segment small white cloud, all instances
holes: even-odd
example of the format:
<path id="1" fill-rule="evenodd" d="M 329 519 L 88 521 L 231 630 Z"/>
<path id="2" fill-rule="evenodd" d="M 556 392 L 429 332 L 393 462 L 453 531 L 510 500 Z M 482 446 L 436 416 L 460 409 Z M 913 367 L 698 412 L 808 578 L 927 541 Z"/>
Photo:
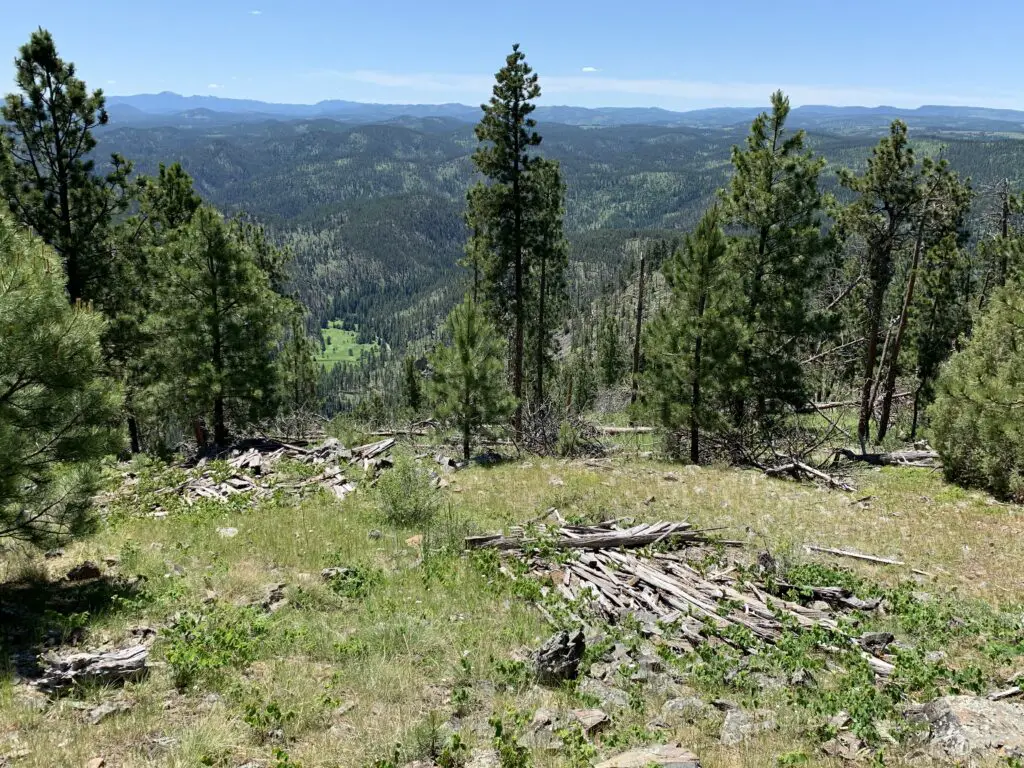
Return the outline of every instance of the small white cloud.
<path id="1" fill-rule="evenodd" d="M 580 71 L 587 73 L 595 73 L 601 70 L 597 68 L 592 66 L 584 66 Z"/>
<path id="2" fill-rule="evenodd" d="M 256 16 L 262 15 L 262 11 L 260 10 L 252 10 L 248 13 L 251 15 Z"/>
<path id="3" fill-rule="evenodd" d="M 105 82 L 109 85 L 117 84 L 116 83 L 117 81 L 113 79 L 109 79 Z"/>
<path id="4" fill-rule="evenodd" d="M 213 90 L 222 88 L 223 87 L 219 84 L 215 83 L 209 83 L 207 87 L 208 89 Z"/>

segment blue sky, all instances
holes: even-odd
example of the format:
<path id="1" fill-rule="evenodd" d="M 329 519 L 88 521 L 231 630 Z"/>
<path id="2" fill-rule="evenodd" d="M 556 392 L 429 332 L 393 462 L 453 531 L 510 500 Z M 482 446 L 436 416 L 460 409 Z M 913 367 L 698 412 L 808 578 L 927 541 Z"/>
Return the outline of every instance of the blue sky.
<path id="1" fill-rule="evenodd" d="M 0 52 L 10 60 L 35 27 L 42 25 L 53 33 L 63 56 L 74 61 L 89 84 L 114 95 L 161 91 L 304 103 L 333 98 L 390 103 L 481 102 L 511 43 L 518 40 L 541 77 L 544 104 L 659 106 L 671 109 L 765 104 L 770 91 L 781 86 L 796 104 L 814 103 L 913 106 L 929 103 L 1024 108 L 1024 68 L 1020 52 L 1024 2 L 1013 0 L 800 0 L 778 3 L 718 0 L 615 0 L 496 3 L 485 0 L 358 0 L 178 0 L 52 0 L 6 4 L 0 29 Z M 0 75 L 3 91 L 14 73 Z"/>

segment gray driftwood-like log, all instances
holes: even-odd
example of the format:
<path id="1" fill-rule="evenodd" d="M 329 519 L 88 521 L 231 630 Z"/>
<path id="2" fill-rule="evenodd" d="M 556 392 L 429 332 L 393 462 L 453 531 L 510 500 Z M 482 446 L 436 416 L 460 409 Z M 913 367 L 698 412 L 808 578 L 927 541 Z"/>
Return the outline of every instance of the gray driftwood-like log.
<path id="1" fill-rule="evenodd" d="M 876 466 L 896 466 L 930 468 L 936 468 L 941 466 L 941 461 L 938 452 L 930 450 L 909 450 L 884 453 L 871 453 L 863 454 L 847 449 L 840 449 L 839 454 L 852 461 L 864 462 Z"/>
<path id="2" fill-rule="evenodd" d="M 464 540 L 468 549 L 491 547 L 500 550 L 525 550 L 541 544 L 560 549 L 596 550 L 622 548 L 638 548 L 667 541 L 673 542 L 706 543 L 708 539 L 704 531 L 692 530 L 690 523 L 656 523 L 619 531 L 600 530 L 592 533 L 590 528 L 559 528 L 554 531 L 555 536 L 547 538 L 493 535 L 468 537 Z"/>
<path id="3" fill-rule="evenodd" d="M 792 459 L 786 463 L 765 469 L 765 474 L 769 476 L 777 476 L 788 474 L 799 480 L 802 475 L 814 480 L 819 480 L 825 483 L 830 487 L 852 493 L 856 490 L 852 485 L 838 478 L 832 476 L 796 459 Z"/>
<path id="4" fill-rule="evenodd" d="M 93 685 L 111 685 L 140 680 L 148 673 L 147 660 L 149 647 L 141 644 L 113 651 L 77 653 L 62 657 L 58 656 L 42 657 L 41 662 L 46 665 L 42 676 L 33 682 L 39 689 L 52 693 L 60 693 L 82 683 Z"/>

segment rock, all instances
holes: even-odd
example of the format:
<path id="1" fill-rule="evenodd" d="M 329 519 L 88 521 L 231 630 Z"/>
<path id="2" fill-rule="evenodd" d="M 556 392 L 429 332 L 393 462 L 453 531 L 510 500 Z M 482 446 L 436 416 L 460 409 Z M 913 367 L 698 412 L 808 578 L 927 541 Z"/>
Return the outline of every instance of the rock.
<path id="1" fill-rule="evenodd" d="M 565 680 L 575 679 L 578 674 L 579 665 L 585 650 L 584 631 L 578 630 L 573 633 L 562 631 L 549 638 L 534 655 L 534 664 L 538 682 L 547 685 L 556 685 Z"/>
<path id="2" fill-rule="evenodd" d="M 383 535 L 381 531 L 376 529 L 374 529 L 368 532 L 368 539 L 373 540 L 377 540 L 381 539 Z"/>
<path id="3" fill-rule="evenodd" d="M 259 605 L 266 612 L 273 613 L 277 611 L 287 603 L 287 599 L 284 592 L 286 585 L 285 583 L 277 583 L 266 586 L 265 595 Z"/>
<path id="4" fill-rule="evenodd" d="M 103 757 L 95 757 L 86 762 L 85 768 L 105 768 L 106 762 Z"/>
<path id="5" fill-rule="evenodd" d="M 626 693 L 597 680 L 591 679 L 586 679 L 579 684 L 577 690 L 581 693 L 594 697 L 604 709 L 623 709 L 629 707 L 629 699 Z"/>
<path id="6" fill-rule="evenodd" d="M 609 663 L 597 662 L 592 664 L 588 672 L 588 676 L 597 680 L 602 680 L 614 675 L 617 669 L 617 665 Z"/>
<path id="7" fill-rule="evenodd" d="M 891 633 L 885 632 L 870 632 L 863 635 L 858 639 L 858 643 L 867 651 L 876 655 L 884 653 L 890 645 L 894 642 L 895 638 Z"/>
<path id="8" fill-rule="evenodd" d="M 500 759 L 496 750 L 485 748 L 477 748 L 472 751 L 466 764 L 466 768 L 500 768 Z"/>
<path id="9" fill-rule="evenodd" d="M 98 565 L 91 561 L 87 560 L 73 567 L 67 572 L 66 577 L 67 581 L 75 582 L 98 578 L 101 577 L 102 573 Z"/>
<path id="10" fill-rule="evenodd" d="M 700 768 L 700 763 L 697 756 L 677 745 L 666 744 L 644 747 L 621 753 L 599 764 L 594 768 L 647 768 L 651 766 L 657 766 L 661 768 Z"/>
<path id="11" fill-rule="evenodd" d="M 833 730 L 838 731 L 847 727 L 851 721 L 849 713 L 844 710 L 842 710 L 829 719 L 826 725 Z"/>
<path id="12" fill-rule="evenodd" d="M 321 573 L 321 579 L 325 582 L 329 582 L 348 573 L 350 569 L 343 567 L 330 567 L 322 569 Z"/>
<path id="13" fill-rule="evenodd" d="M 720 733 L 720 740 L 723 745 L 730 746 L 735 746 L 762 731 L 771 730 L 776 727 L 775 719 L 770 714 L 756 715 L 741 709 L 729 709 L 726 714 Z"/>
<path id="14" fill-rule="evenodd" d="M 866 746 L 862 740 L 850 731 L 844 731 L 834 738 L 824 743 L 821 748 L 825 755 L 846 761 L 853 762 L 863 759 L 867 754 Z"/>
<path id="15" fill-rule="evenodd" d="M 238 529 L 233 527 L 219 527 L 215 530 L 221 538 L 234 538 L 238 533 Z"/>
<path id="16" fill-rule="evenodd" d="M 944 662 L 947 658 L 946 652 L 939 650 L 926 653 L 924 659 L 927 663 L 934 664 L 939 664 Z"/>
<path id="17" fill-rule="evenodd" d="M 49 550 L 44 553 L 44 557 L 47 559 L 54 559 L 62 557 L 64 554 L 64 550 L 59 548 Z"/>
<path id="18" fill-rule="evenodd" d="M 821 612 L 830 612 L 831 608 L 830 604 L 824 601 L 820 600 L 816 600 L 809 603 L 809 608 Z"/>
<path id="19" fill-rule="evenodd" d="M 789 679 L 789 684 L 794 687 L 812 687 L 816 684 L 816 680 L 814 676 L 810 671 L 801 668 L 792 673 Z"/>
<path id="20" fill-rule="evenodd" d="M 981 697 L 967 696 L 948 696 L 934 700 L 926 706 L 925 713 L 929 727 L 929 744 L 934 754 L 941 758 L 976 757 L 981 758 L 1024 757 L 1024 706 L 1005 702 L 994 702 Z"/>
<path id="21" fill-rule="evenodd" d="M 558 487 L 565 486 L 565 481 L 558 477 L 552 477 L 549 481 L 550 486 Z"/>
<path id="22" fill-rule="evenodd" d="M 90 724 L 96 725 L 113 715 L 125 712 L 130 711 L 131 705 L 124 701 L 112 701 L 105 702 L 94 708 L 88 713 L 87 718 Z"/>
<path id="23" fill-rule="evenodd" d="M 671 482 L 678 482 L 679 478 L 677 474 L 673 472 L 668 472 L 663 475 L 663 480 Z"/>
<path id="24" fill-rule="evenodd" d="M 115 556 L 107 556 L 102 559 L 104 563 L 107 567 L 112 568 L 119 566 L 119 558 Z"/>
<path id="25" fill-rule="evenodd" d="M 692 722 L 709 712 L 709 705 L 697 696 L 689 695 L 667 700 L 661 708 L 661 714 L 668 721 Z"/>
<path id="26" fill-rule="evenodd" d="M 596 732 L 609 723 L 609 717 L 605 712 L 599 709 L 578 709 L 569 711 L 570 718 L 579 723 L 585 733 L 590 734 Z"/>

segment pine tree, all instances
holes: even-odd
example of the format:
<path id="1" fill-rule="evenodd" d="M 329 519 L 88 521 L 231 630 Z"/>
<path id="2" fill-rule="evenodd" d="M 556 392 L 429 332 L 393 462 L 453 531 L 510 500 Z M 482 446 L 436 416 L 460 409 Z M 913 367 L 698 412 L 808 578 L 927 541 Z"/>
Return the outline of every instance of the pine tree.
<path id="1" fill-rule="evenodd" d="M 481 295 L 489 311 L 498 323 L 511 325 L 510 368 L 514 394 L 517 400 L 514 421 L 516 432 L 522 431 L 522 400 L 524 393 L 524 370 L 527 300 L 530 190 L 526 178 L 536 159 L 528 151 L 542 142 L 535 130 L 536 122 L 530 116 L 541 92 L 537 77 L 516 44 L 498 73 L 489 104 L 482 105 L 483 117 L 474 132 L 480 144 L 472 156 L 475 167 L 488 180 L 471 189 L 467 198 L 467 222 L 474 237 L 467 249 L 475 265 L 482 269 Z"/>
<path id="2" fill-rule="evenodd" d="M 988 308 L 978 321 L 972 337 L 963 350 L 954 354 L 938 376 L 936 401 L 929 411 L 933 442 L 942 459 L 944 471 L 948 479 L 965 485 L 984 488 L 998 496 L 1024 500 L 1024 340 L 1024 292 L 1018 282 L 1012 280 L 994 293 Z"/>
<path id="3" fill-rule="evenodd" d="M 914 393 L 911 439 L 916 437 L 920 412 L 934 400 L 935 382 L 941 366 L 954 350 L 959 339 L 969 331 L 971 326 L 971 265 L 967 253 L 958 247 L 955 236 L 949 235 L 928 250 L 921 266 L 921 288 L 915 300 L 910 339 L 915 354 L 917 384 Z"/>
<path id="4" fill-rule="evenodd" d="M 419 413 L 422 403 L 422 376 L 413 356 L 408 355 L 403 359 L 402 380 L 402 387 L 404 403 L 414 417 Z"/>
<path id="5" fill-rule="evenodd" d="M 856 194 L 858 198 L 838 212 L 838 223 L 844 232 L 855 235 L 863 242 L 862 257 L 866 288 L 864 331 L 866 340 L 862 368 L 858 437 L 864 450 L 870 435 L 870 418 L 873 410 L 882 323 L 886 295 L 893 277 L 896 256 L 912 236 L 912 222 L 921 198 L 920 171 L 908 140 L 907 126 L 897 119 L 891 125 L 889 134 L 875 147 L 862 176 L 845 169 L 840 171 L 840 181 L 843 187 Z"/>
<path id="6" fill-rule="evenodd" d="M 288 334 L 277 360 L 280 392 L 284 407 L 293 414 L 307 414 L 315 412 L 319 407 L 318 391 L 321 369 L 315 360 L 321 349 L 316 340 L 306 333 L 306 326 L 301 313 L 296 308 L 292 313 L 289 324 Z"/>
<path id="7" fill-rule="evenodd" d="M 597 362 L 600 373 L 600 383 L 605 389 L 617 386 L 621 381 L 626 369 L 624 349 L 621 338 L 618 318 L 613 311 L 603 315 L 599 329 L 597 340 Z"/>
<path id="8" fill-rule="evenodd" d="M 529 367 L 529 377 L 533 383 L 533 398 L 538 405 L 544 404 L 546 373 L 551 370 L 555 333 L 567 304 L 567 289 L 565 275 L 568 262 L 568 248 L 563 231 L 565 187 L 557 160 L 538 159 L 531 167 L 527 177 L 527 184 L 531 197 L 529 205 L 529 267 L 530 311 L 527 321 L 527 333 L 533 353 L 532 363 Z"/>
<path id="9" fill-rule="evenodd" d="M 742 352 L 744 373 L 735 393 L 734 418 L 737 426 L 748 416 L 748 400 L 755 400 L 754 418 L 760 422 L 780 412 L 786 406 L 801 406 L 806 400 L 800 356 L 801 349 L 816 328 L 811 303 L 823 280 L 834 248 L 832 239 L 823 231 L 823 198 L 818 181 L 825 161 L 806 150 L 803 130 L 789 133 L 784 128 L 790 112 L 789 99 L 779 90 L 771 96 L 772 110 L 755 118 L 744 148 L 733 147 L 732 162 L 735 172 L 724 195 L 726 222 L 738 231 L 732 259 L 740 277 L 746 302 L 743 317 L 748 328 L 746 345 Z"/>
<path id="10" fill-rule="evenodd" d="M 259 233 L 243 223 L 228 222 L 210 208 L 201 207 L 193 214 L 191 222 L 173 233 L 168 243 L 156 251 L 156 267 L 161 271 L 160 285 L 147 331 L 159 340 L 150 355 L 160 399 L 174 403 L 176 412 L 189 420 L 206 418 L 212 422 L 215 443 L 224 446 L 229 439 L 228 420 L 244 425 L 275 412 L 279 372 L 273 356 L 280 341 L 284 322 L 294 305 L 273 290 L 271 275 L 260 264 L 266 262 L 269 245 L 252 240 Z"/>
<path id="11" fill-rule="evenodd" d="M 697 464 L 700 458 L 700 430 L 716 430 L 725 426 L 728 385 L 739 373 L 739 357 L 743 348 L 743 325 L 737 311 L 741 305 L 736 274 L 730 262 L 727 242 L 722 229 L 722 212 L 716 204 L 704 215 L 693 234 L 687 236 L 683 248 L 676 251 L 661 267 L 671 294 L 647 327 L 645 346 L 648 350 L 648 363 L 644 373 L 644 401 L 670 432 L 689 431 L 690 460 Z"/>
<path id="12" fill-rule="evenodd" d="M 430 383 L 430 392 L 438 417 L 453 424 L 461 433 L 464 459 L 470 459 L 470 445 L 473 435 L 482 425 L 505 418 L 516 405 L 507 390 L 504 380 L 502 361 L 502 344 L 492 325 L 476 304 L 467 296 L 463 303 L 455 308 L 447 320 L 446 332 L 451 344 L 438 346 L 430 357 L 434 373 Z"/>
<path id="13" fill-rule="evenodd" d="M 67 289 L 70 301 L 101 299 L 109 281 L 108 268 L 111 256 L 106 247 L 107 230 L 114 214 L 125 209 L 129 201 L 127 179 L 132 167 L 118 155 L 112 156 L 112 170 L 104 178 L 96 175 L 91 155 L 96 146 L 93 129 L 108 122 L 102 91 L 89 92 L 84 82 L 76 76 L 74 64 L 60 59 L 51 34 L 41 28 L 32 34 L 15 59 L 17 92 L 7 95 L 2 111 L 3 122 L 0 143 L 0 187 L 16 219 L 33 230 L 56 250 L 63 260 L 67 275 Z"/>
<path id="14" fill-rule="evenodd" d="M 84 530 L 91 498 L 97 487 L 99 458 L 119 450 L 116 435 L 112 427 L 120 406 L 119 392 L 102 374 L 100 337 L 104 325 L 101 316 L 81 305 L 69 306 L 59 256 L 14 223 L 6 213 L 0 213 L 0 538 L 11 537 L 42 544 Z"/>

